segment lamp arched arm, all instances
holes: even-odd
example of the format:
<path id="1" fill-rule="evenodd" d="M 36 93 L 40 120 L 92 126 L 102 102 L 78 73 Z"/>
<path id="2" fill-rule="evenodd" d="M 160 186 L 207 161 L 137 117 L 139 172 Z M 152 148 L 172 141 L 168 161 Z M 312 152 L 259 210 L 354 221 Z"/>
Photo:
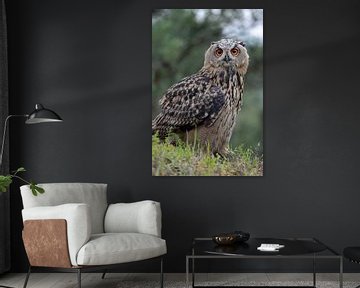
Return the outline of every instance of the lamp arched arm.
<path id="1" fill-rule="evenodd" d="M 7 129 L 8 123 L 11 118 L 18 117 L 22 117 L 27 118 L 28 116 L 27 114 L 23 114 L 21 115 L 8 115 L 5 120 L 4 124 L 4 128 L 3 133 L 2 142 L 0 154 L 0 169 L 2 165 L 2 164 L 4 149 L 6 138 Z"/>

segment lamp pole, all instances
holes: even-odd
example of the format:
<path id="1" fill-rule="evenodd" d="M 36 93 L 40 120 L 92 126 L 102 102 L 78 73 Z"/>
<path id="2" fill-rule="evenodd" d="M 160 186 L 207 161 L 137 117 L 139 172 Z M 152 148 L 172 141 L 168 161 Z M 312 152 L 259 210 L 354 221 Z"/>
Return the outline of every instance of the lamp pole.
<path id="1" fill-rule="evenodd" d="M 8 115 L 5 120 L 4 124 L 3 133 L 1 149 L 0 154 L 0 170 L 2 166 L 2 164 L 3 156 L 5 143 L 6 141 L 7 129 L 8 123 L 11 118 L 20 117 L 28 117 L 27 113 L 22 115 Z M 0 285 L 0 287 L 5 288 L 14 288 L 14 287 L 2 285 Z"/>
<path id="2" fill-rule="evenodd" d="M 0 169 L 2 166 L 2 162 L 3 158 L 4 148 L 6 140 L 7 130 L 8 123 L 11 118 L 18 117 L 24 117 L 26 118 L 30 115 L 26 114 L 22 114 L 24 115 L 11 115 L 7 116 L 5 120 L 3 133 L 1 149 L 0 154 Z"/>

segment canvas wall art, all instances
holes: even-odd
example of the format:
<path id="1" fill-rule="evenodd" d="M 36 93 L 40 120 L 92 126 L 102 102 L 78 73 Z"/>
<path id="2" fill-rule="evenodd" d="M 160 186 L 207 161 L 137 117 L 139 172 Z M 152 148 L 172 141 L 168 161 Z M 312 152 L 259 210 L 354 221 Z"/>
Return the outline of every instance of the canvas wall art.
<path id="1" fill-rule="evenodd" d="M 152 15 L 152 176 L 263 176 L 263 170 L 263 9 L 156 9 Z"/>

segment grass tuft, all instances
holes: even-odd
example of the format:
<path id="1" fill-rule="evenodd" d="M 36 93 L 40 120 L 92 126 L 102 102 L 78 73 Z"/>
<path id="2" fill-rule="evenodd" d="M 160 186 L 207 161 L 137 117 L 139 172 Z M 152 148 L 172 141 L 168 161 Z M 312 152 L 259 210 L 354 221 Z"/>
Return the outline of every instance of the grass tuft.
<path id="1" fill-rule="evenodd" d="M 175 145 L 168 140 L 164 142 L 160 141 L 156 135 L 153 135 L 152 142 L 152 175 L 155 176 L 263 176 L 263 156 L 257 154 L 254 149 L 244 147 L 240 146 L 230 150 L 228 155 L 225 159 L 219 156 L 215 156 L 211 153 L 202 149 L 197 145 L 187 145 L 183 142 L 177 141 Z"/>

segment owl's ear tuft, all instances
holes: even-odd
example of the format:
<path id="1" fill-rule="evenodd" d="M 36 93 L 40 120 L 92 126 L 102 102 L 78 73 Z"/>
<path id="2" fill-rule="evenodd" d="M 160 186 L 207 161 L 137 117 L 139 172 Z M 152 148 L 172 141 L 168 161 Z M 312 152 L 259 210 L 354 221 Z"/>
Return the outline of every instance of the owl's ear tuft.
<path id="1" fill-rule="evenodd" d="M 240 41 L 237 43 L 244 47 L 247 45 L 242 41 Z"/>

